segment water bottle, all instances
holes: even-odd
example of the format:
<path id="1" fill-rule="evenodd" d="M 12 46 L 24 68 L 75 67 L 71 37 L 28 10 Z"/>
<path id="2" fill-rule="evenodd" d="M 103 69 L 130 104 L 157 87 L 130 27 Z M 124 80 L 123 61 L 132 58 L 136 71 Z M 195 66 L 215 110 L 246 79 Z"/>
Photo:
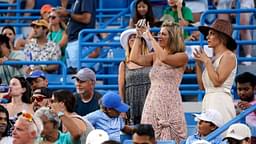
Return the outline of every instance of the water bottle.
<path id="1" fill-rule="evenodd" d="M 111 50 L 110 48 L 107 54 L 107 58 L 109 59 L 112 59 L 114 56 L 112 48 Z"/>

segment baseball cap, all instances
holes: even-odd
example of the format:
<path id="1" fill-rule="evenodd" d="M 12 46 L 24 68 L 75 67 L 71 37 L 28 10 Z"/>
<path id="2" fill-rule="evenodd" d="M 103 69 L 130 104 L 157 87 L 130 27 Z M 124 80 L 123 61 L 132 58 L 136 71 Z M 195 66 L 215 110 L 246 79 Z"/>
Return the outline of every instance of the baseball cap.
<path id="1" fill-rule="evenodd" d="M 102 100 L 102 105 L 107 108 L 112 108 L 118 111 L 119 112 L 127 112 L 129 108 L 129 105 L 126 104 L 121 101 L 121 96 L 120 96 L 117 94 L 113 92 L 110 91 L 108 92 L 107 93 L 103 95 Z"/>
<path id="2" fill-rule="evenodd" d="M 38 19 L 40 20 L 36 20 L 32 21 L 31 26 L 36 26 L 34 25 L 40 26 L 44 26 L 42 27 L 48 28 L 48 22 L 47 21 L 43 19 Z"/>
<path id="3" fill-rule="evenodd" d="M 204 121 L 211 122 L 217 126 L 217 127 L 221 127 L 224 123 L 222 115 L 217 110 L 211 109 L 210 109 L 206 110 L 207 111 L 200 113 L 202 114 L 194 114 L 195 118 L 195 121 L 203 120 Z"/>
<path id="4" fill-rule="evenodd" d="M 48 88 L 38 88 L 40 89 L 36 89 L 33 94 L 40 94 L 46 96 L 46 98 L 51 98 L 52 96 L 52 91 Z"/>
<path id="5" fill-rule="evenodd" d="M 195 141 L 191 144 L 211 144 L 211 143 L 205 140 L 198 140 L 196 141 Z"/>
<path id="6" fill-rule="evenodd" d="M 45 79 L 46 77 L 44 72 L 40 70 L 34 70 L 36 71 L 32 71 L 29 75 L 29 77 L 28 75 L 26 79 L 29 81 L 33 79 L 35 79 L 41 77 Z"/>
<path id="7" fill-rule="evenodd" d="M 86 144 L 100 144 L 104 142 L 105 141 L 109 140 L 109 137 L 106 131 L 99 129 L 94 129 L 96 130 L 92 130 L 88 135 L 86 140 Z"/>
<path id="8" fill-rule="evenodd" d="M 92 80 L 96 82 L 96 75 L 95 74 L 91 69 L 87 68 L 82 68 L 84 69 L 80 69 L 77 73 L 77 74 L 72 77 L 72 79 L 76 78 L 82 81 Z"/>
<path id="9" fill-rule="evenodd" d="M 51 12 L 53 7 L 51 5 L 47 4 L 46 4 L 42 6 L 40 10 L 40 12 L 41 14 L 46 13 L 50 13 Z"/>
<path id="10" fill-rule="evenodd" d="M 228 128 L 226 135 L 224 139 L 231 138 L 238 140 L 242 140 L 246 138 L 250 138 L 251 137 L 251 133 L 250 128 L 246 125 L 241 123 L 237 123 L 232 125 Z"/>

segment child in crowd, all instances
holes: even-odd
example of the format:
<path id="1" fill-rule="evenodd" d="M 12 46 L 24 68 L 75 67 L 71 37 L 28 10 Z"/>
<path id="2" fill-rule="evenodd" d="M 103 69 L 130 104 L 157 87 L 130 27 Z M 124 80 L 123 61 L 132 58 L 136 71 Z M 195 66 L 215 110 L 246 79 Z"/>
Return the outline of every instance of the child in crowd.
<path id="1" fill-rule="evenodd" d="M 125 124 L 124 120 L 120 115 L 120 113 L 124 112 L 128 112 L 129 106 L 121 101 L 121 97 L 117 94 L 113 92 L 108 92 L 102 97 L 101 102 L 101 109 L 88 114 L 83 118 L 85 118 L 91 122 L 95 129 L 101 129 L 107 132 L 111 140 L 120 141 L 120 132 L 122 131 L 129 134 L 132 134 L 133 130 L 132 128 L 126 125 Z"/>
<path id="2" fill-rule="evenodd" d="M 148 21 L 150 25 L 150 26 L 154 26 L 153 25 L 156 20 L 156 18 L 154 16 L 151 4 L 149 0 L 137 0 L 135 3 L 135 11 L 134 16 L 130 19 L 129 26 L 131 28 L 135 28 L 135 24 L 137 23 L 139 19 L 143 19 L 145 18 L 147 23 Z"/>
<path id="3" fill-rule="evenodd" d="M 223 125 L 223 119 L 221 114 L 217 111 L 213 109 L 208 109 L 207 111 L 200 114 L 195 114 L 195 119 L 198 123 L 197 128 L 197 133 L 188 137 L 186 141 L 186 144 L 191 144 L 199 140 L 203 140 L 204 138 L 205 137 L 212 132 Z M 211 144 L 219 144 L 222 142 L 222 138 L 220 136 L 218 137 L 217 137 L 211 141 Z"/>
<path id="4" fill-rule="evenodd" d="M 245 72 L 239 75 L 235 78 L 237 93 L 240 99 L 239 101 L 235 103 L 235 107 L 238 115 L 241 111 L 246 109 L 256 104 L 255 94 L 256 86 L 256 76 L 249 72 Z M 252 139 L 251 139 L 253 143 L 256 143 L 256 111 L 255 111 L 246 116 L 245 119 L 246 124 L 250 127 L 252 134 Z"/>

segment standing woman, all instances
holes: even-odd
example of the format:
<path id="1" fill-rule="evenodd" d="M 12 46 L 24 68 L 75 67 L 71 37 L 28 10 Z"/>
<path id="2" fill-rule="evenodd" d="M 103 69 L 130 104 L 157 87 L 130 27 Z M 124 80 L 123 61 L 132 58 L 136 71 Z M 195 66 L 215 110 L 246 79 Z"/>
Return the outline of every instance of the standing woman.
<path id="1" fill-rule="evenodd" d="M 201 89 L 205 90 L 205 95 L 202 104 L 202 111 L 206 111 L 208 109 L 214 109 L 220 112 L 223 116 L 224 122 L 231 120 L 236 115 L 235 110 L 231 94 L 231 89 L 236 75 L 237 65 L 237 60 L 234 51 L 236 49 L 237 45 L 235 41 L 232 37 L 232 26 L 230 22 L 225 20 L 217 19 L 211 27 L 204 26 L 200 26 L 199 30 L 202 34 L 206 36 L 209 48 L 213 48 L 214 56 L 212 59 L 207 56 L 205 52 L 201 49 L 194 52 L 196 63 L 196 70 L 198 83 Z M 201 69 L 204 65 L 204 71 Z"/>
<path id="2" fill-rule="evenodd" d="M 137 33 L 134 45 L 132 49 L 131 56 L 131 61 L 144 66 L 152 66 L 149 76 L 151 81 L 151 86 L 147 96 L 143 110 L 141 124 L 152 124 L 155 131 L 156 139 L 161 140 L 167 140 L 174 139 L 177 143 L 181 140 L 186 138 L 186 125 L 182 101 L 180 93 L 179 88 L 188 59 L 187 55 L 185 53 L 185 48 L 182 29 L 178 25 L 173 23 L 169 21 L 165 21 L 161 27 L 158 42 L 153 37 L 149 30 L 149 25 L 143 24 L 140 28 L 136 25 Z M 151 43 L 155 51 L 146 55 L 141 55 L 141 50 L 142 40 L 141 42 L 142 33 Z M 140 21 L 137 23 L 141 23 L 141 19 Z"/>
<path id="3" fill-rule="evenodd" d="M 145 66 L 137 65 L 137 64 L 130 61 L 130 55 L 132 47 L 133 46 L 136 35 L 136 29 L 128 29 L 122 33 L 120 38 L 120 42 L 123 48 L 125 48 L 126 54 L 126 59 L 120 63 L 119 68 L 118 82 L 119 86 L 119 93 L 122 98 L 123 101 L 129 105 L 130 105 L 130 108 L 128 114 L 128 122 L 131 126 L 132 125 L 140 124 L 143 107 L 150 85 L 149 72 L 151 68 L 150 66 Z M 142 55 L 148 54 L 151 47 L 149 43 L 144 39 L 142 39 Z"/>

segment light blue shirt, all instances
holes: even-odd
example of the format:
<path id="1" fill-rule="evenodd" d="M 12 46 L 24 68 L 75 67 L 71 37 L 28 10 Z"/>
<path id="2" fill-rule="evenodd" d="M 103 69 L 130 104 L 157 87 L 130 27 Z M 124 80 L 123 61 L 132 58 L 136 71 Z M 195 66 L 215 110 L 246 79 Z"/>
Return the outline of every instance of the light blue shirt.
<path id="1" fill-rule="evenodd" d="M 125 124 L 124 120 L 120 116 L 115 118 L 111 118 L 104 113 L 104 112 L 100 110 L 97 110 L 93 112 L 88 114 L 85 116 L 83 117 L 85 118 L 93 125 L 95 129 L 101 129 L 107 132 L 111 140 L 119 141 L 120 143 L 120 133 L 123 128 L 124 128 Z"/>
<path id="2" fill-rule="evenodd" d="M 187 138 L 186 143 L 187 144 L 191 144 L 196 141 L 201 140 L 205 139 L 203 138 L 205 137 L 201 137 L 197 134 L 199 133 L 192 135 Z M 220 136 L 217 137 L 211 141 L 209 142 L 212 144 L 224 144 L 226 143 L 222 141 L 222 137 Z"/>

